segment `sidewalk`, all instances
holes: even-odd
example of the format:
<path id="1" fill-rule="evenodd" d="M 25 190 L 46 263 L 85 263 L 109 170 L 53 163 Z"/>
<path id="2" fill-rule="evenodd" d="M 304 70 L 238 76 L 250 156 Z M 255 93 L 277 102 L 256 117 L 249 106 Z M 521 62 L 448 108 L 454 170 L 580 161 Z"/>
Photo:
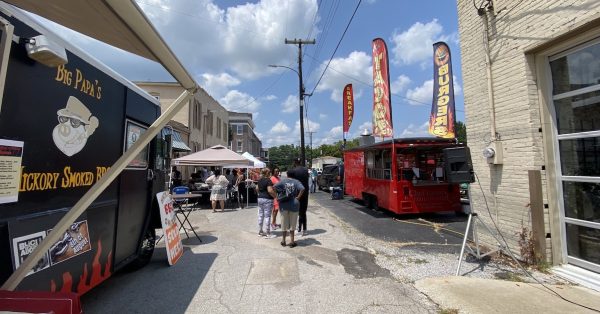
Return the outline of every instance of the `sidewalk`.
<path id="1" fill-rule="evenodd" d="M 535 284 L 486 279 L 451 276 L 453 277 L 437 277 L 420 280 L 415 283 L 416 288 L 428 295 L 431 299 L 442 307 L 448 309 L 460 309 L 460 313 L 522 313 L 526 314 L 539 313 L 598 313 L 563 300 L 539 284 Z M 600 310 L 600 293 L 580 286 L 546 285 L 566 299 L 592 308 Z"/>
<path id="2" fill-rule="evenodd" d="M 589 313 L 585 309 L 568 303 L 532 284 L 476 278 L 433 275 L 416 280 L 405 276 L 393 268 L 400 267 L 412 272 L 410 265 L 398 263 L 391 267 L 381 260 L 397 258 L 380 249 L 373 239 L 366 237 L 345 223 L 315 199 L 310 199 L 308 216 L 309 236 L 297 238 L 298 246 L 294 248 L 280 246 L 281 232 L 275 230 L 276 238 L 266 239 L 257 236 L 257 208 L 253 207 L 221 213 L 203 210 L 192 213 L 190 219 L 203 240 L 201 244 L 194 238 L 184 239 L 185 252 L 180 261 L 173 267 L 166 266 L 166 255 L 161 243 L 157 247 L 151 264 L 138 272 L 118 274 L 82 298 L 85 313 L 125 312 L 130 313 L 385 313 L 438 313 L 442 310 L 457 310 L 462 313 Z M 600 309 L 600 294 L 581 287 L 555 286 L 556 290 L 568 299 Z M 448 257 L 438 257 L 452 271 L 456 266 L 448 258 L 458 259 L 451 252 Z M 416 261 L 420 258 L 404 247 L 402 251 Z M 416 265 L 426 269 L 436 267 L 433 262 Z M 476 267 L 476 264 L 465 263 L 463 267 Z"/>

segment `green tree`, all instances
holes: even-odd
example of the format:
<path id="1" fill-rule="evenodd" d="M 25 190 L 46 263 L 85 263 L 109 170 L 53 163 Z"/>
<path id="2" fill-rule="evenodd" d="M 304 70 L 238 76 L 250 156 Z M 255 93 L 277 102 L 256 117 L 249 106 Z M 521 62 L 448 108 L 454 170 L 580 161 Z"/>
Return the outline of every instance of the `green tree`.
<path id="1" fill-rule="evenodd" d="M 466 127 L 464 123 L 460 121 L 456 121 L 455 129 L 456 131 L 456 136 L 458 140 L 459 143 L 464 143 L 465 145 L 467 144 Z"/>

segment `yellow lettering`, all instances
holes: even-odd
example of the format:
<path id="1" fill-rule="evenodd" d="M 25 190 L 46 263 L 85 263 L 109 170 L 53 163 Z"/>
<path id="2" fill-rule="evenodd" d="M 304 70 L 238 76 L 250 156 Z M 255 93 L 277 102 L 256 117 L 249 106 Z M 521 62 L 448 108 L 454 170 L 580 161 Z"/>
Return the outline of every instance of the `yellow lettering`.
<path id="1" fill-rule="evenodd" d="M 448 95 L 444 95 L 444 96 L 438 98 L 438 106 L 446 106 L 448 103 L 450 99 Z"/>
<path id="2" fill-rule="evenodd" d="M 449 69 L 448 64 L 443 64 L 445 65 L 440 66 L 438 70 L 439 77 L 440 76 L 442 76 L 448 74 Z"/>
<path id="3" fill-rule="evenodd" d="M 438 82 L 440 86 L 449 84 L 449 75 L 442 75 L 444 76 L 439 76 L 438 81 Z"/>
<path id="4" fill-rule="evenodd" d="M 101 177 L 108 171 L 109 167 L 96 167 L 96 181 L 100 180 Z"/>
<path id="5" fill-rule="evenodd" d="M 438 97 L 441 96 L 449 94 L 449 85 L 443 85 L 445 86 L 440 86 L 438 90 Z"/>
<path id="6" fill-rule="evenodd" d="M 74 87 L 76 89 L 78 89 L 79 83 L 82 83 L 83 81 L 83 76 L 82 72 L 78 69 L 76 69 L 76 79 Z"/>
<path id="7" fill-rule="evenodd" d="M 444 105 L 440 105 L 442 106 L 438 106 L 437 111 L 437 116 L 442 116 L 447 115 L 447 110 L 448 106 Z"/>
<path id="8" fill-rule="evenodd" d="M 439 116 L 441 117 L 437 117 L 435 122 L 434 125 L 435 126 L 446 126 L 447 124 L 447 117 L 445 116 Z"/>

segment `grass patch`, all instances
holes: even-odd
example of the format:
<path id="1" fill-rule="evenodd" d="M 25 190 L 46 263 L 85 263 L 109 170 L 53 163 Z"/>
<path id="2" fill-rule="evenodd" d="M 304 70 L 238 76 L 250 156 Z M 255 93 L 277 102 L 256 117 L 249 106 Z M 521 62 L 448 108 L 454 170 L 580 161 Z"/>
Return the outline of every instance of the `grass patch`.
<path id="1" fill-rule="evenodd" d="M 498 279 L 515 282 L 525 282 L 521 276 L 517 274 L 510 272 L 501 272 L 493 274 L 497 280 Z"/>
<path id="2" fill-rule="evenodd" d="M 419 264 L 423 264 L 428 263 L 428 261 L 424 259 L 418 259 L 408 258 L 407 262 L 408 261 L 410 263 Z"/>

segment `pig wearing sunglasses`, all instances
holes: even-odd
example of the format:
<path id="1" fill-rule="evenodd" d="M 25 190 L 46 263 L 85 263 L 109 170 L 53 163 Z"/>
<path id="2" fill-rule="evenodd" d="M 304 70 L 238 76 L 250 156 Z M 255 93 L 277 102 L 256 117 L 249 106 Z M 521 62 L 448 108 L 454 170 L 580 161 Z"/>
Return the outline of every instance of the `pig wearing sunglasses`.
<path id="1" fill-rule="evenodd" d="M 66 107 L 57 111 L 58 120 L 58 124 L 53 131 L 53 139 L 56 146 L 67 156 L 72 156 L 82 150 L 86 144 L 88 138 L 92 135 L 99 124 L 98 118 L 94 117 L 85 105 L 75 97 L 69 96 Z"/>

